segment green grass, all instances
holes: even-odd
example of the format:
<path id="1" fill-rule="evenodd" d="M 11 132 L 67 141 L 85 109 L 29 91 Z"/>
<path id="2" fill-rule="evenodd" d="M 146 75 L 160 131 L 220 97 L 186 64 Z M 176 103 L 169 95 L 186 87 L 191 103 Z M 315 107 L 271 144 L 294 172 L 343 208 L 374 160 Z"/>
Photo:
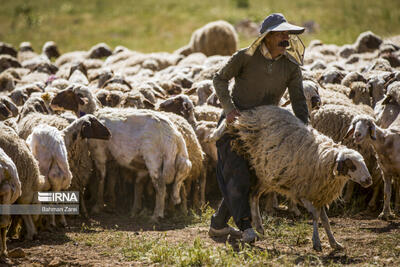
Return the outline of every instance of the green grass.
<path id="1" fill-rule="evenodd" d="M 400 34 L 400 0 L 366 0 L 362 1 L 354 0 L 326 0 L 322 1 L 314 0 L 276 0 L 196 0 L 192 1 L 182 0 L 122 0 L 118 1 L 98 0 L 67 0 L 63 1 L 49 0 L 15 0 L 11 1 L 1 0 L 0 19 L 0 41 L 7 42 L 17 46 L 23 41 L 30 41 L 38 51 L 45 41 L 52 40 L 56 42 L 62 52 L 77 50 L 86 50 L 100 42 L 104 42 L 112 47 L 123 45 L 131 49 L 144 52 L 163 51 L 171 52 L 188 43 L 192 32 L 196 29 L 211 21 L 222 19 L 234 24 L 245 18 L 249 18 L 254 21 L 261 22 L 265 16 L 273 12 L 282 12 L 289 21 L 300 25 L 306 21 L 313 20 L 321 26 L 318 33 L 303 36 L 307 44 L 311 39 L 319 39 L 326 43 L 334 43 L 340 45 L 347 43 L 353 43 L 359 34 L 364 31 L 370 30 L 383 37 Z M 244 47 L 250 44 L 252 40 L 240 36 L 240 47 Z"/>

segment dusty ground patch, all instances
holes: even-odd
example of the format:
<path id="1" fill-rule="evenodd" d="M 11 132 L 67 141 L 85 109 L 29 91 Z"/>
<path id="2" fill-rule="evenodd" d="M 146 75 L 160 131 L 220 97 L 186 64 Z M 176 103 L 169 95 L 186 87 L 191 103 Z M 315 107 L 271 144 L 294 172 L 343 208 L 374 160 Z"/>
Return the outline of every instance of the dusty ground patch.
<path id="1" fill-rule="evenodd" d="M 274 217 L 264 217 L 264 226 L 267 234 L 252 247 L 248 246 L 244 247 L 232 240 L 212 240 L 207 235 L 207 224 L 211 208 L 205 216 L 178 217 L 167 219 L 159 224 L 154 225 L 145 219 L 132 219 L 119 215 L 103 214 L 88 221 L 77 218 L 69 218 L 69 227 L 53 232 L 43 232 L 35 241 L 9 241 L 9 249 L 22 248 L 26 257 L 10 259 L 14 266 L 107 266 L 152 265 L 156 264 L 185 266 L 190 265 L 291 265 L 349 265 L 354 266 L 377 265 L 400 266 L 400 220 L 384 221 L 374 219 L 375 215 L 371 216 L 331 217 L 332 228 L 336 239 L 347 247 L 344 251 L 334 251 L 330 248 L 322 226 L 320 230 L 323 252 L 319 253 L 313 251 L 311 239 L 312 225 L 309 216 L 295 219 L 285 213 Z"/>

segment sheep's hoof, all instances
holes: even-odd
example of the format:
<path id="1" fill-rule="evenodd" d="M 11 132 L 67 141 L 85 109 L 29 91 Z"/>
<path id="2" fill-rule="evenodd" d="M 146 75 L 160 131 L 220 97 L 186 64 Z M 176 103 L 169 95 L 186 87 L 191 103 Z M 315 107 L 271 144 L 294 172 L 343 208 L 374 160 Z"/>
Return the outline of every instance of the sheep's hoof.
<path id="1" fill-rule="evenodd" d="M 173 197 L 172 200 L 173 204 L 176 205 L 180 204 L 181 202 L 181 198 L 180 197 L 176 198 Z"/>
<path id="2" fill-rule="evenodd" d="M 265 233 L 265 231 L 263 227 L 261 226 L 257 226 L 259 227 L 256 227 L 257 232 L 261 235 L 264 235 Z"/>
<path id="3" fill-rule="evenodd" d="M 314 250 L 320 252 L 322 251 L 322 247 L 321 244 L 314 244 L 313 247 Z"/>
<path id="4" fill-rule="evenodd" d="M 341 244 L 337 242 L 333 244 L 331 244 L 331 247 L 336 250 L 343 250 L 344 248 L 345 247 Z"/>
<path id="5" fill-rule="evenodd" d="M 151 216 L 150 221 L 155 224 L 158 224 L 160 220 L 160 217 L 158 216 L 153 216 L 155 215 Z"/>
<path id="6" fill-rule="evenodd" d="M 382 212 L 378 217 L 378 219 L 387 220 L 395 219 L 396 217 L 394 213 L 390 212 Z"/>

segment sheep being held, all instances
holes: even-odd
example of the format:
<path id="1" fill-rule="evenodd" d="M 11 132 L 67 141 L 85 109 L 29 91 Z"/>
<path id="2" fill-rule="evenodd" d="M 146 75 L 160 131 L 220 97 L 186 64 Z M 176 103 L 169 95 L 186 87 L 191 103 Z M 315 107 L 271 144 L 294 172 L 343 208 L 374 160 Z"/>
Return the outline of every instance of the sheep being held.
<path id="1" fill-rule="evenodd" d="M 304 125 L 301 121 L 288 111 L 276 106 L 262 106 L 248 111 L 243 111 L 237 121 L 230 130 L 239 137 L 233 147 L 248 159 L 257 176 L 257 183 L 250 193 L 250 204 L 253 224 L 260 233 L 264 233 L 259 210 L 259 198 L 264 193 L 277 192 L 286 196 L 296 203 L 302 203 L 313 215 L 313 246 L 317 251 L 322 249 L 318 231 L 318 222 L 320 217 L 332 248 L 342 248 L 341 244 L 336 241 L 331 231 L 329 221 L 324 208 L 338 198 L 346 182 L 350 179 L 366 187 L 372 185 L 372 179 L 361 155 L 356 151 L 335 143 L 329 138 L 309 126 Z"/>

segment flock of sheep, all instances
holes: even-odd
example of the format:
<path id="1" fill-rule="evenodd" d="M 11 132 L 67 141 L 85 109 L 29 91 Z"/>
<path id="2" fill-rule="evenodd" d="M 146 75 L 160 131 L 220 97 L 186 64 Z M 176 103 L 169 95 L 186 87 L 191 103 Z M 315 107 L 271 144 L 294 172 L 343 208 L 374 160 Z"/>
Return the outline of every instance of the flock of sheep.
<path id="1" fill-rule="evenodd" d="M 197 208 L 206 202 L 206 192 L 210 184 L 215 186 L 217 122 L 222 111 L 213 87 L 213 75 L 237 49 L 238 34 L 228 22 L 218 21 L 207 24 L 194 32 L 189 44 L 172 53 L 161 52 L 145 54 L 120 46 L 112 50 L 103 42 L 86 51 L 76 51 L 60 55 L 56 43 L 50 42 L 45 43 L 41 54 L 35 53 L 28 42 L 21 43 L 18 51 L 9 44 L 0 43 L 0 144 L 0 204 L 37 204 L 36 191 L 79 191 L 82 216 L 88 216 L 85 193 L 89 193 L 94 204 L 89 211 L 93 213 L 100 212 L 106 207 L 112 210 L 116 208 L 117 192 L 126 192 L 134 197 L 130 216 L 138 216 L 143 208 L 143 200 L 155 199 L 152 221 L 163 218 L 166 209 L 179 204 L 182 211 L 186 213 L 189 207 Z M 263 233 L 258 201 L 263 193 L 283 194 L 292 201 L 291 209 L 299 214 L 296 204 L 303 204 L 314 216 L 313 244 L 315 249 L 321 249 L 318 233 L 318 220 L 321 219 L 332 247 L 341 248 L 331 232 L 324 207 L 338 198 L 347 183 L 344 199 L 349 202 L 358 189 L 352 181 L 368 186 L 373 183 L 369 206 L 375 209 L 381 200 L 380 191 L 384 186 L 384 207 L 381 217 L 388 218 L 393 216 L 390 206 L 392 181 L 395 189 L 395 211 L 400 210 L 399 162 L 400 92 L 400 47 L 367 31 L 360 35 L 355 44 L 340 46 L 323 44 L 319 41 L 312 41 L 306 51 L 303 68 L 304 90 L 310 115 L 310 126 L 304 125 L 293 116 L 285 94 L 281 107 L 261 107 L 243 114 L 236 123 L 227 129 L 238 135 L 241 146 L 237 146 L 238 151 L 247 157 L 258 175 L 258 185 L 250 197 L 253 221 L 258 231 Z M 13 236 L 25 231 L 25 239 L 33 239 L 39 228 L 56 226 L 56 217 L 23 215 L 12 219 L 3 214 L 0 218 L 2 256 L 7 255 L 6 238 L 8 228 Z M 133 188 L 125 188 L 120 180 L 133 182 Z M 276 196 L 272 195 L 270 208 L 276 205 Z M 66 226 L 66 219 L 61 215 L 60 224 Z M 21 225 L 24 231 L 18 231 Z"/>

